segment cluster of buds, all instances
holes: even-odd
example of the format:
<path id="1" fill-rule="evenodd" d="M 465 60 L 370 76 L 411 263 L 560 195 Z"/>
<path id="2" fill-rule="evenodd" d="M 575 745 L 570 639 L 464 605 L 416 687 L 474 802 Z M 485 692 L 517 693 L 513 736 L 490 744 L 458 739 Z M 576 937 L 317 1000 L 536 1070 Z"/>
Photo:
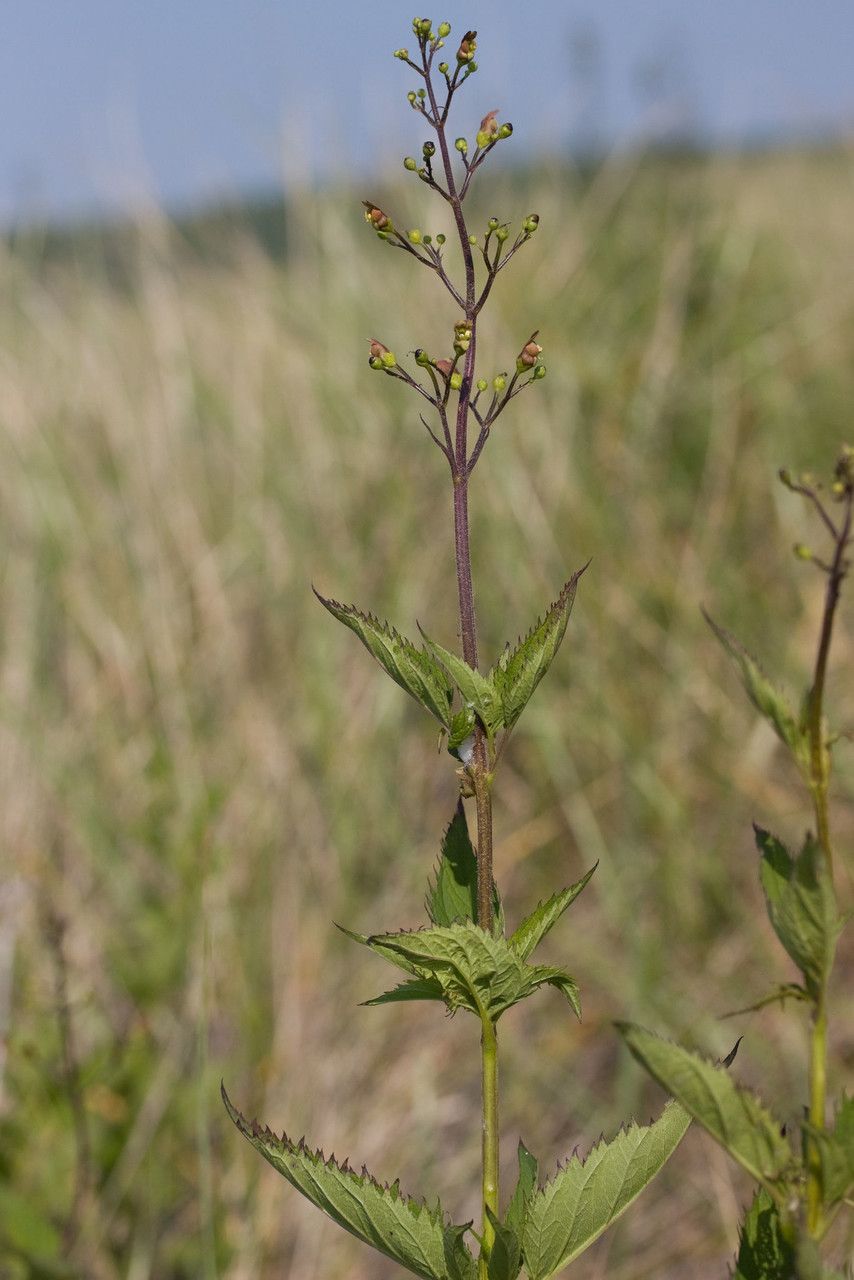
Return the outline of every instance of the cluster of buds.
<path id="1" fill-rule="evenodd" d="M 397 362 L 396 356 L 383 344 L 373 337 L 370 341 L 369 365 L 373 370 L 390 370 L 396 367 Z"/>
<path id="2" fill-rule="evenodd" d="M 459 46 L 456 56 L 458 63 L 467 65 L 471 68 L 475 52 L 477 47 L 476 41 L 477 31 L 471 30 L 466 32 Z"/>
<path id="3" fill-rule="evenodd" d="M 497 117 L 498 111 L 496 109 L 487 113 L 481 121 L 476 137 L 477 147 L 484 149 L 494 142 L 505 139 L 511 136 L 513 132 L 513 126 L 509 123 L 498 124 Z"/>
<path id="4" fill-rule="evenodd" d="M 516 366 L 518 375 L 532 370 L 535 376 L 543 377 L 545 372 L 544 367 L 538 364 L 539 358 L 543 348 L 536 340 L 539 331 L 535 331 L 523 347 L 517 358 Z"/>
<path id="5" fill-rule="evenodd" d="M 413 31 L 416 36 L 429 39 L 432 35 L 432 23 L 430 18 L 415 17 L 412 23 Z"/>
<path id="6" fill-rule="evenodd" d="M 380 208 L 370 201 L 363 201 L 365 221 L 371 225 L 383 238 L 387 238 L 388 234 L 394 230 L 393 225 L 390 219 Z"/>

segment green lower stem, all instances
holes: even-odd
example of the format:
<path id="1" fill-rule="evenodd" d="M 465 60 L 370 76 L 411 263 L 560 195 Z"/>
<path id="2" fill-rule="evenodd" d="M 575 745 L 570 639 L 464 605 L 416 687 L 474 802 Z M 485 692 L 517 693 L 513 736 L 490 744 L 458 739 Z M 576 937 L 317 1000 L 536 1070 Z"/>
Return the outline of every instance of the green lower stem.
<path id="1" fill-rule="evenodd" d="M 499 1138 L 498 1115 L 498 1069 L 497 1036 L 495 1026 L 487 1017 L 482 1017 L 482 1092 L 483 1112 L 482 1173 L 483 1223 L 482 1227 L 483 1253 L 479 1265 L 479 1280 L 487 1280 L 487 1260 L 494 1241 L 494 1230 L 487 1214 L 487 1208 L 497 1217 L 499 1210 Z"/>
<path id="2" fill-rule="evenodd" d="M 814 1010 L 811 1033 L 809 1075 L 810 1097 L 809 1117 L 811 1126 L 818 1132 L 824 1132 L 826 1123 L 827 1066 L 827 985 L 826 980 L 822 985 Z M 810 1138 L 807 1143 L 807 1225 L 810 1236 L 817 1239 L 821 1236 L 824 1226 L 821 1153 L 817 1142 Z M 826 776 L 820 776 L 813 783 L 812 788 L 818 840 L 825 856 L 827 872 L 832 877 L 832 860 L 829 829 Z M 824 770 L 823 760 L 820 767 Z"/>

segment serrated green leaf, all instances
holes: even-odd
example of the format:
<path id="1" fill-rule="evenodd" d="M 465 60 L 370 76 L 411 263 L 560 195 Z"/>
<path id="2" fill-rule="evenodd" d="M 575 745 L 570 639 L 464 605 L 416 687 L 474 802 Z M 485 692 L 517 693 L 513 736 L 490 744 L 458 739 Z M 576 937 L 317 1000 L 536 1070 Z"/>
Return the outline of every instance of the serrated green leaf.
<path id="1" fill-rule="evenodd" d="M 433 1000 L 443 1002 L 445 998 L 442 986 L 435 978 L 413 978 L 369 1000 L 362 1002 L 366 1007 L 413 1001 L 429 1001 Z"/>
<path id="2" fill-rule="evenodd" d="M 352 940 L 367 947 L 397 967 L 417 977 L 424 977 L 423 973 L 418 968 L 408 961 L 399 950 L 384 947 L 379 939 L 380 935 L 374 936 L 363 935 L 340 924 L 335 924 L 339 931 Z"/>
<path id="3" fill-rule="evenodd" d="M 519 1167 L 519 1177 L 505 1216 L 505 1224 L 521 1237 L 528 1203 L 537 1188 L 538 1162 L 520 1139 L 517 1151 Z"/>
<path id="4" fill-rule="evenodd" d="M 521 1242 L 515 1230 L 501 1222 L 487 1206 L 486 1212 L 494 1231 L 494 1238 L 487 1262 L 487 1272 L 488 1280 L 516 1280 L 522 1265 Z"/>
<path id="5" fill-rule="evenodd" d="M 469 763 L 470 756 L 477 719 L 473 707 L 465 705 L 451 717 L 448 741 L 448 751 L 465 764 Z"/>
<path id="6" fill-rule="evenodd" d="M 756 826 L 756 841 L 761 854 L 760 877 L 772 926 L 784 948 L 803 974 L 807 989 L 813 998 L 817 998 L 828 976 L 841 926 L 833 888 L 822 851 L 812 836 L 807 836 L 802 852 L 794 859 L 783 844 L 768 832 Z"/>
<path id="7" fill-rule="evenodd" d="M 464 704 L 473 709 L 491 738 L 503 726 L 503 711 L 500 697 L 491 678 L 470 667 L 463 659 L 435 642 L 422 629 L 422 635 L 429 649 L 442 665 L 458 689 Z"/>
<path id="8" fill-rule="evenodd" d="M 450 729 L 453 688 L 442 668 L 424 648 L 419 649 L 387 623 L 358 609 L 323 597 L 315 590 L 316 597 L 332 615 L 351 629 L 394 681 L 424 707 L 446 728 Z"/>
<path id="9" fill-rule="evenodd" d="M 718 625 L 704 610 L 703 616 L 719 641 L 738 667 L 744 687 L 753 705 L 772 726 L 780 739 L 792 752 L 799 764 L 809 766 L 809 741 L 807 732 L 795 715 L 785 695 L 772 684 L 758 663 L 735 636 Z"/>
<path id="10" fill-rule="evenodd" d="M 776 1204 L 764 1189 L 760 1189 L 755 1197 L 741 1229 L 739 1250 L 733 1280 L 796 1280 L 797 1273 L 795 1251 L 792 1244 L 786 1237 Z"/>
<path id="11" fill-rule="evenodd" d="M 396 1182 L 392 1187 L 382 1186 L 364 1170 L 360 1174 L 317 1151 L 312 1153 L 303 1143 L 295 1144 L 284 1134 L 281 1139 L 255 1122 L 251 1123 L 234 1107 L 223 1087 L 222 1095 L 227 1110 L 235 1125 L 260 1154 L 300 1192 L 344 1229 L 424 1280 L 445 1280 L 445 1222 L 439 1205 L 433 1209 L 402 1194 Z"/>
<path id="12" fill-rule="evenodd" d="M 578 1008 L 578 990 L 572 978 L 561 970 L 546 966 L 532 966 L 525 963 L 502 936 L 487 933 L 472 922 L 459 922 L 453 925 L 393 934 L 378 935 L 367 939 L 367 944 L 389 958 L 399 957 L 398 963 L 423 978 L 434 979 L 440 984 L 446 1005 L 453 1012 L 462 1007 L 494 1022 L 508 1009 L 544 985 L 552 985 L 561 990 L 577 1012 Z"/>
<path id="13" fill-rule="evenodd" d="M 527 959 L 536 947 L 586 886 L 598 866 L 598 861 L 579 881 L 542 902 L 534 910 L 517 928 L 509 939 L 509 943 L 523 959 Z"/>
<path id="14" fill-rule="evenodd" d="M 618 1022 L 617 1026 L 631 1052 L 646 1069 L 755 1179 L 773 1192 L 797 1165 L 788 1141 L 781 1134 L 781 1126 L 754 1095 L 734 1082 L 725 1067 L 632 1024 Z"/>
<path id="15" fill-rule="evenodd" d="M 450 1226 L 446 1228 L 444 1239 L 444 1252 L 448 1280 L 476 1280 L 477 1274 L 477 1265 L 464 1239 L 471 1227 L 470 1223 L 459 1226 Z"/>
<path id="16" fill-rule="evenodd" d="M 528 1280 L 545 1280 L 569 1264 L 600 1236 L 631 1204 L 655 1176 L 675 1150 L 690 1125 L 690 1118 L 680 1104 L 670 1101 L 657 1121 L 643 1128 L 633 1124 L 619 1133 L 610 1143 L 601 1140 L 583 1160 L 575 1154 L 530 1201 L 523 1231 L 523 1253 Z"/>
<path id="17" fill-rule="evenodd" d="M 586 569 L 587 564 L 570 578 L 544 616 L 511 651 L 508 645 L 491 674 L 502 701 L 504 723 L 508 729 L 513 727 L 551 664 L 564 636 L 576 593 L 578 580 Z"/>

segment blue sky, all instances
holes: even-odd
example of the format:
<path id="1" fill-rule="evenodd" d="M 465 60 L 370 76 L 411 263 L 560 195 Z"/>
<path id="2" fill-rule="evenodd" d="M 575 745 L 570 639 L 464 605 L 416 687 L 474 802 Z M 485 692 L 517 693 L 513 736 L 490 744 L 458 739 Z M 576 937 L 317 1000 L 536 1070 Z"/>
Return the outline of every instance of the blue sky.
<path id="1" fill-rule="evenodd" d="M 409 42 L 410 6 L 362 3 L 311 4 L 298 0 L 2 0 L 0 55 L 0 222 L 23 216 L 57 217 L 93 209 L 125 208 L 146 199 L 177 207 L 345 170 L 355 172 L 397 161 L 421 136 L 402 96 L 409 86 L 406 70 L 389 56 L 393 49 Z M 854 4 L 845 0 L 574 0 L 452 1 L 429 15 L 479 29 L 479 72 L 469 87 L 473 117 L 494 106 L 517 123 L 516 148 L 544 150 L 593 136 L 608 144 L 622 144 L 678 121 L 688 122 L 706 138 L 729 141 L 854 128 Z"/>

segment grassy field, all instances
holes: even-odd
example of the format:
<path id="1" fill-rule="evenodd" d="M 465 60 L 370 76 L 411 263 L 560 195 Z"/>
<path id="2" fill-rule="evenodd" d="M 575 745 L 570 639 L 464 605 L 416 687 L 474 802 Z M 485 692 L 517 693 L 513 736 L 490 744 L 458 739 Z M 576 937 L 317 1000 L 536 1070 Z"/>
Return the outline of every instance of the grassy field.
<path id="1" fill-rule="evenodd" d="M 304 1204 L 233 1131 L 218 1100 L 221 1076 L 244 1109 L 447 1204 L 460 1222 L 475 1211 L 479 1147 L 478 1038 L 463 1016 L 444 1021 L 433 1006 L 359 1010 L 388 976 L 331 923 L 367 930 L 419 923 L 424 883 L 454 804 L 454 771 L 419 712 L 314 602 L 309 584 L 453 645 L 457 633 L 447 472 L 400 388 L 368 371 L 366 339 L 374 334 L 396 350 L 443 348 L 454 318 L 430 278 L 365 231 L 356 193 L 304 196 L 289 209 L 287 258 L 277 261 L 237 224 L 205 255 L 165 221 L 150 217 L 123 242 L 121 271 L 96 238 L 49 255 L 35 238 L 1 250 L 0 303 L 0 1277 L 4 1280 L 365 1280 L 398 1275 Z M 776 1008 L 721 1022 L 790 974 L 781 963 L 758 896 L 750 819 L 797 840 L 811 815 L 769 731 L 756 720 L 698 610 L 701 602 L 758 653 L 769 670 L 800 689 L 813 651 L 822 582 L 790 549 L 816 532 L 798 501 L 775 481 L 777 466 L 829 468 L 837 445 L 854 434 L 854 153 L 840 151 L 688 160 L 615 159 L 585 181 L 558 168 L 506 179 L 484 213 L 542 215 L 540 233 L 498 285 L 480 357 L 485 377 L 506 367 L 532 329 L 540 327 L 550 376 L 499 422 L 473 491 L 476 589 L 485 656 L 526 628 L 572 570 L 591 556 L 562 653 L 518 731 L 497 791 L 497 871 L 511 920 L 600 859 L 595 881 L 548 945 L 581 982 L 586 1017 L 579 1028 L 555 992 L 508 1014 L 502 1055 L 504 1160 L 509 1175 L 520 1133 L 546 1168 L 632 1114 L 646 1120 L 662 1100 L 619 1045 L 611 1020 L 625 1016 L 721 1054 L 744 1032 L 737 1072 L 794 1117 L 805 1094 L 803 1029 Z M 580 1268 L 586 1278 L 724 1277 L 749 1187 L 708 1141 L 693 1132 L 659 1181 Z M 829 703 L 837 726 L 854 722 L 854 615 L 850 593 L 842 609 Z M 852 905 L 854 743 L 841 741 L 835 794 L 844 899 Z M 836 988 L 835 1091 L 854 1075 L 854 955 L 845 955 Z M 439 232 L 413 190 L 378 187 L 408 221 Z"/>

